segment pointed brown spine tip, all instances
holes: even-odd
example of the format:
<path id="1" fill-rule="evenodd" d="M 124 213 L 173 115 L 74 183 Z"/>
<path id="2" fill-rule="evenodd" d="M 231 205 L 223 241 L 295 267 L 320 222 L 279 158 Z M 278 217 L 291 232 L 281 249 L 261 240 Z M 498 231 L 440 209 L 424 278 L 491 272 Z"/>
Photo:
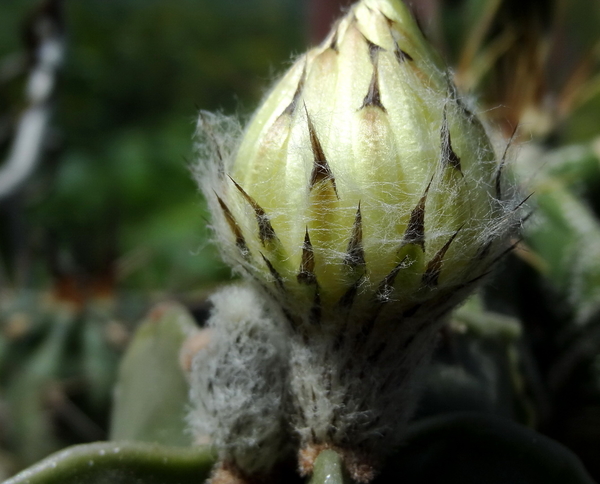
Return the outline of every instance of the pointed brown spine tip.
<path id="1" fill-rule="evenodd" d="M 397 44 L 396 43 L 396 47 L 394 51 L 395 56 L 397 60 L 400 64 L 402 64 L 406 61 L 413 61 L 413 59 L 411 55 L 399 48 Z"/>
<path id="2" fill-rule="evenodd" d="M 255 214 L 259 230 L 259 237 L 263 246 L 267 243 L 272 241 L 277 240 L 277 236 L 266 213 L 254 199 L 249 195 L 245 191 L 231 176 L 228 176 L 245 199 L 251 206 L 255 212 Z"/>
<path id="3" fill-rule="evenodd" d="M 361 206 L 359 201 L 358 209 L 355 216 L 355 220 L 352 229 L 351 235 L 348 244 L 346 254 L 343 260 L 343 263 L 353 268 L 360 267 L 358 266 L 364 267 L 366 263 L 365 259 L 364 250 L 362 243 L 363 236 Z"/>
<path id="4" fill-rule="evenodd" d="M 454 102 L 467 118 L 469 122 L 473 123 L 476 119 L 474 113 L 469 109 L 460 96 L 456 87 L 452 79 L 452 75 L 450 71 L 445 71 L 445 75 L 449 97 Z"/>
<path id="5" fill-rule="evenodd" d="M 535 193 L 533 192 L 532 192 L 513 208 L 512 207 L 511 213 L 515 213 L 521 209 L 533 195 Z M 533 211 L 531 213 L 527 215 L 526 219 L 523 219 L 522 222 L 523 222 L 527 219 L 532 215 L 533 215 Z"/>
<path id="6" fill-rule="evenodd" d="M 387 111 L 381 100 L 381 95 L 379 87 L 378 76 L 378 68 L 375 64 L 373 68 L 374 69 L 368 91 L 364 98 L 360 109 L 363 109 L 369 106 L 375 107 L 380 109 L 384 112 L 388 112 Z"/>
<path id="7" fill-rule="evenodd" d="M 456 100 L 457 104 L 469 121 L 469 122 L 473 123 L 476 119 L 475 115 L 458 96 L 456 96 Z"/>
<path id="8" fill-rule="evenodd" d="M 242 256 L 245 258 L 249 255 L 249 249 L 246 242 L 239 225 L 228 207 L 222 199 L 215 193 L 218 202 L 226 220 L 236 240 L 236 245 L 240 251 Z"/>
<path id="9" fill-rule="evenodd" d="M 444 105 L 443 116 L 441 130 L 441 162 L 444 166 L 448 166 L 454 168 L 462 175 L 462 172 L 460 159 L 453 150 L 451 142 L 451 137 L 447 117 L 447 105 Z"/>
<path id="10" fill-rule="evenodd" d="M 314 160 L 313 169 L 311 175 L 309 187 L 311 191 L 316 184 L 322 181 L 330 181 L 336 196 L 339 200 L 335 179 L 327 161 L 321 144 L 318 138 L 312 121 L 307 111 L 306 111 L 309 133 Z"/>
<path id="11" fill-rule="evenodd" d="M 457 287 L 457 291 L 458 290 L 468 289 L 473 286 L 492 273 L 492 271 L 487 271 Z"/>
<path id="12" fill-rule="evenodd" d="M 284 284 L 283 279 L 279 273 L 275 268 L 268 258 L 261 252 L 261 255 L 269 271 L 275 282 L 276 287 L 282 292 L 285 292 L 285 288 Z"/>
<path id="13" fill-rule="evenodd" d="M 378 60 L 379 52 L 383 50 L 385 50 L 380 46 L 372 42 L 365 37 L 363 36 L 364 37 L 369 49 L 369 54 L 371 63 L 375 66 L 377 64 Z"/>
<path id="14" fill-rule="evenodd" d="M 295 111 L 299 101 L 302 95 L 306 79 L 306 59 L 305 64 L 303 69 L 302 74 L 295 91 L 292 101 L 290 103 L 285 109 L 281 115 L 293 115 Z"/>
<path id="15" fill-rule="evenodd" d="M 297 279 L 299 283 L 310 285 L 317 283 L 316 275 L 314 271 L 315 265 L 314 253 L 307 228 L 306 230 L 304 241 L 302 248 L 302 255 L 300 267 L 297 275 Z"/>
<path id="16" fill-rule="evenodd" d="M 405 256 L 391 271 L 381 282 L 378 287 L 375 294 L 376 300 L 380 303 L 384 303 L 388 302 L 390 296 L 393 290 L 394 283 L 397 276 L 400 270 L 405 267 L 405 262 L 409 256 Z"/>
<path id="17" fill-rule="evenodd" d="M 330 42 L 329 47 L 331 49 L 337 53 L 339 53 L 338 36 L 339 38 L 339 23 L 338 21 L 335 27 L 333 35 Z"/>
<path id="18" fill-rule="evenodd" d="M 502 189 L 501 185 L 503 170 L 506 164 L 506 160 L 508 152 L 516 135 L 518 127 L 516 125 L 506 146 L 496 172 L 495 181 L 495 185 L 496 199 L 502 201 Z"/>
<path id="19" fill-rule="evenodd" d="M 379 13 L 383 16 L 383 17 L 387 23 L 389 28 L 391 29 L 393 26 L 395 22 L 382 12 Z"/>
<path id="20" fill-rule="evenodd" d="M 456 231 L 446 243 L 434 256 L 429 262 L 423 275 L 422 280 L 422 285 L 432 288 L 436 287 L 439 281 L 439 277 L 441 273 L 444 257 L 451 244 L 462 228 L 462 227 Z"/>
<path id="21" fill-rule="evenodd" d="M 504 166 L 504 160 L 502 160 L 498 166 L 496 173 L 495 180 L 495 191 L 496 199 L 500 201 L 502 200 L 502 187 L 501 189 L 502 181 L 502 174 Z"/>
<path id="22" fill-rule="evenodd" d="M 373 66 L 373 71 L 368 91 L 363 100 L 363 103 L 360 109 L 370 106 L 376 107 L 380 109 L 384 112 L 388 112 L 382 103 L 378 77 L 378 62 L 379 52 L 384 49 L 366 39 L 366 41 L 369 47 L 369 53 L 371 62 Z"/>
<path id="23" fill-rule="evenodd" d="M 394 53 L 395 57 L 399 64 L 403 64 L 406 61 L 413 61 L 413 57 L 409 54 L 400 48 L 395 38 L 394 40 Z"/>
<path id="24" fill-rule="evenodd" d="M 405 262 L 408 256 L 405 256 L 391 271 L 380 283 L 374 295 L 374 306 L 371 311 L 370 317 L 366 322 L 360 335 L 360 341 L 356 344 L 364 344 L 374 327 L 383 307 L 390 302 L 390 297 L 393 291 L 396 278 L 400 270 L 405 267 Z"/>
<path id="25" fill-rule="evenodd" d="M 412 211 L 404 236 L 402 245 L 411 244 L 415 244 L 421 247 L 422 250 L 425 251 L 425 233 L 424 224 L 426 200 L 432 181 L 430 181 L 417 205 Z"/>
<path id="26" fill-rule="evenodd" d="M 429 42 L 429 38 L 426 34 L 421 21 L 420 17 L 417 16 L 413 16 L 413 20 L 414 19 L 419 31 L 424 39 Z"/>

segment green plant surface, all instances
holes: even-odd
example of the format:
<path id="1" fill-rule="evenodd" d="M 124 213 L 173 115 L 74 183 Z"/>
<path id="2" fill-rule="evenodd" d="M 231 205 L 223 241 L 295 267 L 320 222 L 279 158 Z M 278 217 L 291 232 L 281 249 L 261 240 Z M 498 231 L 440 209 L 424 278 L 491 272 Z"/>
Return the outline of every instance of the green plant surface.
<path id="1" fill-rule="evenodd" d="M 532 194 L 531 204 L 535 210 L 533 220 L 526 225 L 524 232 L 525 241 L 534 254 L 530 260 L 538 271 L 545 276 L 564 298 L 566 305 L 573 313 L 573 330 L 577 331 L 590 324 L 600 312 L 600 224 L 597 216 L 598 200 L 597 189 L 600 182 L 600 163 L 592 144 L 580 144 L 548 150 L 536 145 L 525 148 L 515 166 L 515 174 Z"/>
<path id="2" fill-rule="evenodd" d="M 408 483 L 447 484 L 567 484 L 594 484 L 592 480 L 575 454 L 562 445 L 532 430 L 506 419 L 470 413 L 457 413 L 433 417 L 413 424 L 407 432 L 405 444 L 389 461 L 388 465 L 374 484 Z"/>
<path id="3" fill-rule="evenodd" d="M 192 449 L 185 422 L 188 386 L 177 362 L 180 345 L 195 323 L 185 309 L 174 305 L 150 315 L 136 334 L 122 364 L 113 410 L 109 403 L 122 346 L 107 341 L 107 327 L 114 322 L 124 329 L 126 342 L 130 323 L 139 319 L 140 306 L 172 294 L 195 305 L 212 286 L 230 276 L 203 226 L 208 212 L 191 179 L 193 117 L 198 109 L 236 111 L 244 117 L 274 75 L 271 71 L 303 44 L 302 0 L 226 0 L 212 4 L 195 0 L 96 2 L 65 2 L 68 48 L 47 155 L 20 198 L 0 207 L 0 437 L 0 480 L 66 445 L 106 438 L 107 415 L 112 411 L 111 442 L 67 448 L 4 483 L 204 483 L 214 459 L 205 448 Z M 576 454 L 595 478 L 600 480 L 600 435 L 600 145 L 597 138 L 600 119 L 600 81 L 596 51 L 588 58 L 591 82 L 585 89 L 574 87 L 580 98 L 549 137 L 531 139 L 509 151 L 506 169 L 524 170 L 515 175 L 535 212 L 524 228 L 523 260 L 510 257 L 511 266 L 488 286 L 486 303 L 501 315 L 467 303 L 452 316 L 450 331 L 442 333 L 433 363 L 423 374 L 424 394 L 404 443 L 373 484 L 477 483 L 482 484 L 592 483 Z M 440 5 L 439 18 L 423 22 L 424 29 L 443 28 L 432 40 L 445 43 L 444 54 L 455 73 L 469 67 L 474 95 L 486 102 L 477 112 L 493 114 L 513 107 L 507 99 L 494 97 L 494 82 L 527 91 L 527 83 L 536 81 L 534 69 L 521 85 L 493 73 L 519 32 L 519 23 L 504 33 L 503 24 L 529 8 L 517 0 L 430 1 Z M 549 43 L 558 60 L 543 70 L 552 73 L 543 100 L 561 99 L 558 90 L 598 38 L 598 9 L 585 0 L 529 2 L 548 13 L 560 3 L 555 21 L 567 41 Z M 0 0 L 0 98 L 2 151 L 10 137 L 10 121 L 21 109 L 26 53 L 19 42 L 23 20 L 39 0 Z M 77 315 L 46 307 L 41 299 L 53 282 L 54 263 L 62 274 L 72 271 L 89 281 L 113 267 L 119 311 L 93 300 Z M 338 454 L 328 449 L 317 458 L 310 484 L 348 484 Z M 96 436 L 81 432 L 65 419 L 61 402 L 74 405 L 96 430 Z M 6 77 L 14 60 L 23 63 L 21 75 Z M 301 481 L 293 466 L 279 483 Z M 28 328 L 23 334 L 12 334 L 19 320 Z M 536 426 L 539 433 L 498 417 Z M 519 131 L 528 131 L 533 120 L 523 120 Z M 121 303 L 135 293 L 137 304 Z M 527 52 L 527 41 L 513 44 Z M 569 62 L 560 64 L 561 53 L 567 53 Z M 472 49 L 458 53 L 470 40 Z M 505 70 L 518 73 L 519 63 Z"/>
<path id="4" fill-rule="evenodd" d="M 156 307 L 139 327 L 122 361 L 117 382 L 112 417 L 110 435 L 111 440 L 124 440 L 153 442 L 162 444 L 188 446 L 191 442 L 190 435 L 185 430 L 185 419 L 188 397 L 188 385 L 178 362 L 179 352 L 186 335 L 195 329 L 193 318 L 185 308 L 173 302 Z"/>
<path id="5" fill-rule="evenodd" d="M 309 484 L 350 484 L 352 481 L 344 473 L 342 460 L 338 453 L 328 449 L 320 453 L 315 462 L 313 474 L 309 481 Z"/>
<path id="6" fill-rule="evenodd" d="M 84 323 L 85 327 L 80 336 L 81 340 L 82 354 L 81 363 L 82 373 L 89 384 L 89 398 L 91 405 L 94 409 L 106 408 L 109 402 L 115 379 L 115 370 L 118 366 L 119 354 L 107 342 L 107 325 L 115 315 L 114 301 L 108 299 L 91 301 L 86 308 Z"/>
<path id="7" fill-rule="evenodd" d="M 600 263 L 597 256 L 600 252 L 600 224 L 588 207 L 568 190 L 549 180 L 545 191 L 536 195 L 536 202 L 539 207 L 539 216 L 545 222 L 528 230 L 527 239 L 548 264 L 548 276 L 567 296 L 576 313 L 576 323 L 587 324 L 600 311 Z"/>
<path id="8" fill-rule="evenodd" d="M 372 484 L 389 484 L 401 482 L 405 484 L 472 484 L 594 484 L 578 458 L 564 446 L 527 428 L 505 419 L 468 413 L 459 413 L 422 420 L 412 424 L 407 433 L 405 443 L 389 460 L 381 475 L 374 480 Z M 173 484 L 202 483 L 209 475 L 215 456 L 208 447 L 178 448 L 145 443 L 111 442 L 75 446 L 53 455 L 8 480 L 3 484 L 93 484 L 108 483 Z M 350 480 L 344 475 L 340 456 L 332 450 L 325 450 L 318 457 L 309 484 L 351 484 Z M 287 482 L 284 477 L 279 482 Z"/>
<path id="9" fill-rule="evenodd" d="M 131 313 L 127 318 L 131 320 L 138 319 L 139 310 L 124 300 L 117 300 L 108 294 L 79 299 L 72 294 L 71 300 L 55 291 L 17 291 L 0 304 L 0 387 L 5 419 L 3 423 L 3 448 L 14 456 L 14 468 L 21 469 L 60 449 L 73 444 L 107 439 L 104 425 L 106 421 L 120 356 L 128 334 L 127 325 L 120 307 L 126 305 Z"/>
<path id="10" fill-rule="evenodd" d="M 134 484 L 199 484 L 208 477 L 213 463 L 213 455 L 207 447 L 200 447 L 187 449 L 163 447 L 155 444 L 123 442 L 103 442 L 75 446 L 52 455 L 8 480 L 3 484 Z"/>
<path id="11" fill-rule="evenodd" d="M 31 352 L 30 357 L 20 370 L 13 374 L 6 387 L 6 399 L 11 418 L 11 425 L 9 429 L 13 442 L 13 446 L 23 464 L 29 464 L 58 449 L 60 445 L 52 430 L 46 405 L 49 395 L 60 379 L 61 368 L 66 352 L 67 340 L 78 321 L 75 313 L 67 308 L 55 312 L 48 334 L 41 344 Z"/>
<path id="12" fill-rule="evenodd" d="M 474 295 L 451 316 L 449 330 L 445 332 L 431 363 L 424 371 L 422 378 L 424 389 L 423 396 L 417 410 L 417 416 L 422 418 L 440 414 L 461 411 L 482 412 L 513 419 L 525 424 L 532 425 L 535 421 L 536 417 L 533 405 L 525 391 L 524 377 L 521 366 L 521 325 L 517 319 L 486 310 L 479 295 Z"/>

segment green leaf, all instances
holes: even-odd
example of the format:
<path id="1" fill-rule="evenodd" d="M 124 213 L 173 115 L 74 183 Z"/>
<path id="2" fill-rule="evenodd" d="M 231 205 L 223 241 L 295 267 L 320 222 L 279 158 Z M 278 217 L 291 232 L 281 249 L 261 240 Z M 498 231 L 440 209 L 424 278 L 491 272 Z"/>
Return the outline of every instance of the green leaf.
<path id="1" fill-rule="evenodd" d="M 120 367 L 115 396 L 110 435 L 111 440 L 128 440 L 154 442 L 162 444 L 187 446 L 191 444 L 190 436 L 185 430 L 185 419 L 188 396 L 188 385 L 178 362 L 180 348 L 187 334 L 196 327 L 192 317 L 183 306 L 171 303 L 154 309 L 148 318 L 138 329 L 133 340 L 128 349 Z"/>
<path id="2" fill-rule="evenodd" d="M 202 447 L 186 449 L 161 446 L 155 444 L 135 443 L 102 442 L 98 443 L 74 446 L 53 455 L 4 482 L 6 484 L 132 484 L 200 484 L 209 476 L 214 460 L 208 447 Z"/>

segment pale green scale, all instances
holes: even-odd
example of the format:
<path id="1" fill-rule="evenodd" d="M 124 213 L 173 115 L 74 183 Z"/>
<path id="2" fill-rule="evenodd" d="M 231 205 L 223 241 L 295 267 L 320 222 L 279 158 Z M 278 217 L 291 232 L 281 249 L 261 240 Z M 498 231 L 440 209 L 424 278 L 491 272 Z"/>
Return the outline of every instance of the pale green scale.
<path id="1" fill-rule="evenodd" d="M 264 102 L 254 116 L 246 129 L 240 146 L 234 162 L 232 176 L 244 187 L 249 187 L 261 180 L 263 163 L 256 157 L 256 153 L 266 134 L 273 124 L 286 107 L 293 99 L 297 85 L 301 78 L 303 70 L 303 63 L 301 58 L 292 67 L 268 95 Z"/>
<path id="2" fill-rule="evenodd" d="M 439 142 L 435 138 L 440 138 L 431 131 L 430 114 L 427 103 L 422 99 L 428 93 L 423 90 L 407 60 L 401 65 L 390 55 L 385 54 L 380 56 L 379 69 L 379 82 L 383 104 L 386 108 L 396 139 L 396 144 L 399 148 L 398 155 L 405 168 L 405 173 L 412 186 L 412 191 L 415 197 L 420 197 L 424 179 L 426 185 L 434 171 Z M 439 116 L 441 120 L 441 110 Z"/>

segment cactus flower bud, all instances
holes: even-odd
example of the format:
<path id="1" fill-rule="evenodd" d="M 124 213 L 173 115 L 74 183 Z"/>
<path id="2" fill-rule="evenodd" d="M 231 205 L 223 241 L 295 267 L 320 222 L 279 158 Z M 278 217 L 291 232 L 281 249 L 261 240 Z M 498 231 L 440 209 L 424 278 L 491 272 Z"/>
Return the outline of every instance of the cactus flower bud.
<path id="1" fill-rule="evenodd" d="M 362 0 L 347 12 L 322 45 L 301 56 L 274 87 L 245 130 L 239 146 L 233 149 L 219 142 L 220 131 L 214 115 L 202 114 L 200 125 L 206 145 L 214 145 L 213 156 L 201 165 L 201 184 L 212 209 L 214 225 L 222 253 L 229 262 L 262 289 L 267 302 L 279 310 L 290 339 L 290 384 L 295 406 L 290 418 L 301 440 L 301 466 L 307 473 L 320 449 L 334 448 L 341 452 L 355 479 L 367 482 L 380 461 L 402 439 L 402 429 L 414 405 L 414 383 L 420 367 L 428 359 L 445 315 L 469 294 L 506 249 L 508 237 L 520 223 L 518 207 L 501 178 L 501 167 L 482 125 L 459 98 L 445 68 L 400 0 Z"/>

